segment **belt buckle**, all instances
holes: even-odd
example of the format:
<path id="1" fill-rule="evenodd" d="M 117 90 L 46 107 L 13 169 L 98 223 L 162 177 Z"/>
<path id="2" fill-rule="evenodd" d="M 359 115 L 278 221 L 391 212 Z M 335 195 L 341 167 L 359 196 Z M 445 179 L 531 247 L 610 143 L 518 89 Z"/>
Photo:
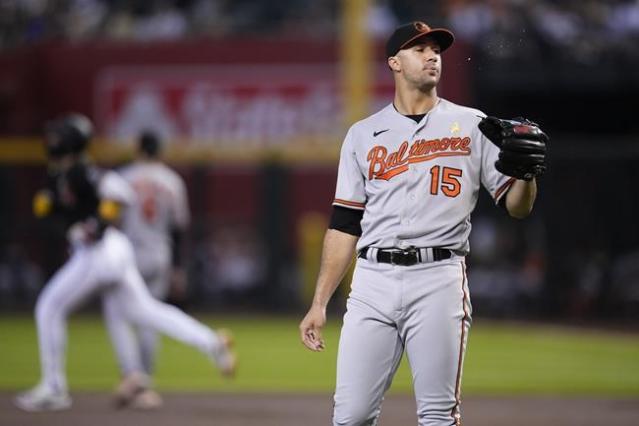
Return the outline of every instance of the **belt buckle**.
<path id="1" fill-rule="evenodd" d="M 390 258 L 391 264 L 403 266 L 411 266 L 416 264 L 418 260 L 417 249 L 413 247 L 405 250 L 397 251 L 390 251 Z"/>

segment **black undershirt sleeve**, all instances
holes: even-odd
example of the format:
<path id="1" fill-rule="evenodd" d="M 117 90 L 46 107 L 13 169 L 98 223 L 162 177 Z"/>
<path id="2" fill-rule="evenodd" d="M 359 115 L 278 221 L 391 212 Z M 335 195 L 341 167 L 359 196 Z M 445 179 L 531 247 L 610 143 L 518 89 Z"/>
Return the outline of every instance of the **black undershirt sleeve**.
<path id="1" fill-rule="evenodd" d="M 337 230 L 355 236 L 361 236 L 362 232 L 361 226 L 361 222 L 363 215 L 363 210 L 352 209 L 339 206 L 334 206 L 330 221 L 329 228 Z"/>

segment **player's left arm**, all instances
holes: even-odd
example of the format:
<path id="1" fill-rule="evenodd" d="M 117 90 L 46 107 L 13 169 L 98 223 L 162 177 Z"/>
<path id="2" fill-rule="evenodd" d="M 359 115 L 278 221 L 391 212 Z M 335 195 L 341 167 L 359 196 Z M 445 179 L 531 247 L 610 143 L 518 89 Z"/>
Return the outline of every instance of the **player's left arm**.
<path id="1" fill-rule="evenodd" d="M 505 120 L 494 117 L 485 117 L 479 122 L 478 127 L 481 132 L 493 144 L 485 146 L 486 158 L 488 162 L 494 161 L 494 168 L 503 175 L 512 177 L 505 185 L 509 185 L 507 192 L 499 202 L 506 209 L 510 216 L 521 219 L 529 215 L 532 210 L 537 193 L 536 178 L 544 173 L 546 169 L 546 144 L 549 138 L 535 123 L 523 118 L 518 118 L 511 120 Z M 484 170 L 490 170 L 490 164 L 484 164 Z M 496 146 L 499 152 L 494 151 Z"/>
<path id="2" fill-rule="evenodd" d="M 537 187 L 535 178 L 529 181 L 521 180 L 515 180 L 510 187 L 505 197 L 505 208 L 510 216 L 518 219 L 522 219 L 528 216 L 532 210 L 537 194 Z"/>

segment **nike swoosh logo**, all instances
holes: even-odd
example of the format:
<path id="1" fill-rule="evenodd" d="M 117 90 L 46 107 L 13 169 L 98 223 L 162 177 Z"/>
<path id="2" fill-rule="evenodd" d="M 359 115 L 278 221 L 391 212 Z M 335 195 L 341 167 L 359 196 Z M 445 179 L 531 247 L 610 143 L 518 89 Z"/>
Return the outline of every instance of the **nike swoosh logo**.
<path id="1" fill-rule="evenodd" d="M 384 129 L 386 130 L 374 131 L 373 133 L 373 137 L 376 137 L 381 134 L 390 130 L 391 129 Z"/>

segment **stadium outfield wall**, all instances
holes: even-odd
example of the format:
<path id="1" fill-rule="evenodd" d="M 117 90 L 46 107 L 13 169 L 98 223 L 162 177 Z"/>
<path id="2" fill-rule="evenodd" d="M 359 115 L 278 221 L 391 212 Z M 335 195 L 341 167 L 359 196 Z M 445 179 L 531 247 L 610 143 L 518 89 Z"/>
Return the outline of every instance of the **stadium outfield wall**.
<path id="1" fill-rule="evenodd" d="M 249 39 L 237 40 L 192 40 L 166 43 L 94 42 L 79 44 L 51 43 L 0 53 L 0 84 L 2 99 L 0 115 L 0 136 L 36 136 L 43 122 L 60 113 L 77 110 L 91 117 L 97 124 L 98 135 L 115 144 L 127 144 L 141 128 L 152 127 L 169 139 L 210 147 L 280 148 L 296 144 L 321 145 L 341 140 L 345 126 L 343 97 L 347 91 L 343 84 L 339 40 Z M 471 99 L 466 61 L 467 47 L 461 44 L 446 54 L 446 72 L 440 88 L 442 95 L 456 102 L 469 103 Z M 392 81 L 381 53 L 381 46 L 377 46 L 375 61 L 369 67 L 373 75 L 369 109 L 374 110 L 392 99 Z"/>

